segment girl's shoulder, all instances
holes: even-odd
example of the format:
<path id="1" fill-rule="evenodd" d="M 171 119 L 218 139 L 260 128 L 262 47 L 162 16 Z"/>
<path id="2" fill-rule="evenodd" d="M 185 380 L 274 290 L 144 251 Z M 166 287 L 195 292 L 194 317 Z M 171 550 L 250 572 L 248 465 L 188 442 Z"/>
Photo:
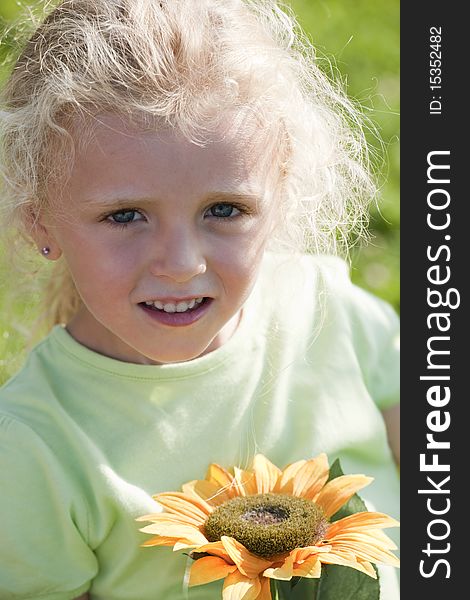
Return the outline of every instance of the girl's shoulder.
<path id="1" fill-rule="evenodd" d="M 48 422 L 55 420 L 52 415 L 58 413 L 60 409 L 57 402 L 57 384 L 60 374 L 64 368 L 64 354 L 55 339 L 55 332 L 53 329 L 50 334 L 32 348 L 27 355 L 23 367 L 0 387 L 0 429 L 17 430 L 19 436 L 31 437 L 29 431 L 36 431 L 35 424 L 41 424 L 40 430 L 44 429 Z"/>
<path id="2" fill-rule="evenodd" d="M 380 330 L 388 326 L 396 328 L 398 321 L 395 311 L 387 302 L 354 284 L 350 277 L 350 267 L 346 261 L 336 256 L 328 255 L 295 255 L 267 253 L 261 276 L 262 286 L 266 292 L 268 287 L 280 300 L 279 304 L 294 301 L 299 310 L 305 315 L 315 312 L 343 318 L 349 321 L 351 326 L 358 329 L 376 327 Z"/>
<path id="3" fill-rule="evenodd" d="M 79 483 L 85 480 L 77 461 L 77 453 L 72 454 L 73 446 L 69 444 L 64 430 L 53 433 L 58 415 L 48 412 L 48 403 L 34 396 L 30 379 L 25 380 L 21 371 L 15 379 L 0 390 L 0 454 L 2 458 L 2 467 L 0 471 L 0 508 L 3 519 L 0 524 L 0 536 L 3 542 L 0 551 L 0 594 L 14 590 L 18 592 L 18 597 L 43 597 L 44 590 L 58 590 L 47 598 L 79 597 L 89 586 L 76 581 L 77 575 L 83 568 L 93 564 L 93 555 L 87 544 L 87 529 L 89 506 Z M 71 596 L 60 592 L 76 585 L 76 591 Z M 33 578 L 24 577 L 25 567 Z M 58 548 L 67 548 L 67 552 L 57 553 Z M 32 584 L 37 594 L 31 595 Z"/>
<path id="4" fill-rule="evenodd" d="M 47 363 L 44 359 L 50 352 L 51 338 L 53 338 L 53 332 L 50 332 L 48 335 L 36 344 L 27 352 L 24 363 L 19 370 L 15 373 L 0 386 L 0 408 L 5 405 L 9 398 L 18 394 L 24 394 L 29 390 L 32 392 L 37 386 L 42 377 L 44 368 Z"/>
<path id="5" fill-rule="evenodd" d="M 285 256 L 271 255 L 266 262 L 262 276 L 265 305 L 269 302 L 271 310 L 271 329 L 277 331 L 276 335 L 282 337 L 282 343 L 296 345 L 299 354 L 318 364 L 319 356 L 324 363 L 331 359 L 332 364 L 348 361 L 359 366 L 366 386 L 374 392 L 376 398 L 383 398 L 381 406 L 386 407 L 396 401 L 399 378 L 399 319 L 394 309 L 388 303 L 351 282 L 348 263 L 334 256 L 305 255 L 294 258 Z"/>

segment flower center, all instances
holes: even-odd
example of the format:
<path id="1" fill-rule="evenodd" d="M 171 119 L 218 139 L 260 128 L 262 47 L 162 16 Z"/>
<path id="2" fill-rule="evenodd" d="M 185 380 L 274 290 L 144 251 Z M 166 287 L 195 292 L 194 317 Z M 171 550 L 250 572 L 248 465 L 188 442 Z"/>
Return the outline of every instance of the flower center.
<path id="1" fill-rule="evenodd" d="M 287 495 L 266 493 L 245 497 L 239 497 L 229 500 L 218 507 L 209 515 L 204 527 L 204 532 L 208 540 L 212 542 L 220 540 L 222 536 L 229 536 L 240 542 L 252 553 L 265 558 L 269 558 L 278 554 L 289 552 L 295 548 L 309 546 L 314 544 L 324 537 L 328 526 L 328 522 L 322 510 L 312 501 L 302 498 Z"/>
<path id="2" fill-rule="evenodd" d="M 279 506 L 259 506 L 241 515 L 241 519 L 264 526 L 276 524 L 280 524 L 288 518 L 289 514 L 287 511 Z"/>

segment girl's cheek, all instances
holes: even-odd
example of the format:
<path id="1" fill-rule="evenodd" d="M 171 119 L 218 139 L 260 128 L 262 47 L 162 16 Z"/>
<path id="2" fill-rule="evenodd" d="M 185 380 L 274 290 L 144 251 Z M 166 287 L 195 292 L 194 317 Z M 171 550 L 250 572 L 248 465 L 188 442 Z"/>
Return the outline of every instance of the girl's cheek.
<path id="1" fill-rule="evenodd" d="M 250 271 L 253 264 L 259 261 L 263 254 L 264 250 L 264 245 L 255 240 L 246 240 L 242 239 L 237 242 L 223 247 L 219 247 L 218 252 L 214 252 L 212 258 L 213 265 L 218 265 L 218 269 L 223 268 L 231 272 L 243 274 Z"/>

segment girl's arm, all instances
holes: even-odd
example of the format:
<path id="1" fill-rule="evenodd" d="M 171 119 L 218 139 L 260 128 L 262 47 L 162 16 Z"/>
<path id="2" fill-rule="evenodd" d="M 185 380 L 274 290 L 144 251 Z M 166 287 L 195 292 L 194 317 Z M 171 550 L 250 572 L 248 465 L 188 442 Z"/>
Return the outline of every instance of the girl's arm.
<path id="1" fill-rule="evenodd" d="M 400 403 L 382 412 L 386 426 L 388 439 L 393 455 L 398 466 L 400 466 Z"/>

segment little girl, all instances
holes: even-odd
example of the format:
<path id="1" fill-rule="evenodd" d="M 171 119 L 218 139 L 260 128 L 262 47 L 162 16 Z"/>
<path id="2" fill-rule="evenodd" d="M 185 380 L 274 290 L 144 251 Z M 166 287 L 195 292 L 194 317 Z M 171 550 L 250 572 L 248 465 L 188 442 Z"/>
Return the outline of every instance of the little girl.
<path id="1" fill-rule="evenodd" d="M 389 306 L 350 284 L 345 263 L 326 254 L 338 253 L 351 232 L 361 227 L 372 190 L 363 135 L 353 106 L 316 66 L 313 52 L 291 18 L 270 0 L 63 0 L 47 17 L 26 44 L 6 84 L 2 98 L 1 129 L 4 215 L 11 239 L 56 265 L 44 290 L 50 333 L 30 353 L 24 366 L 0 391 L 1 452 L 0 497 L 0 598 L 135 600 L 216 599 L 221 593 L 218 583 L 189 589 L 183 584 L 186 557 L 167 548 L 144 548 L 136 517 L 158 510 L 151 494 L 179 489 L 184 482 L 202 477 L 209 464 L 248 466 L 258 451 L 280 465 L 326 452 L 331 460 L 340 457 L 345 472 L 372 475 L 376 481 L 362 495 L 369 506 L 396 517 L 398 482 L 382 412 L 392 424 L 397 402 L 397 320 Z M 384 568 L 381 579 L 382 599 L 398 598 L 393 576 Z"/>

